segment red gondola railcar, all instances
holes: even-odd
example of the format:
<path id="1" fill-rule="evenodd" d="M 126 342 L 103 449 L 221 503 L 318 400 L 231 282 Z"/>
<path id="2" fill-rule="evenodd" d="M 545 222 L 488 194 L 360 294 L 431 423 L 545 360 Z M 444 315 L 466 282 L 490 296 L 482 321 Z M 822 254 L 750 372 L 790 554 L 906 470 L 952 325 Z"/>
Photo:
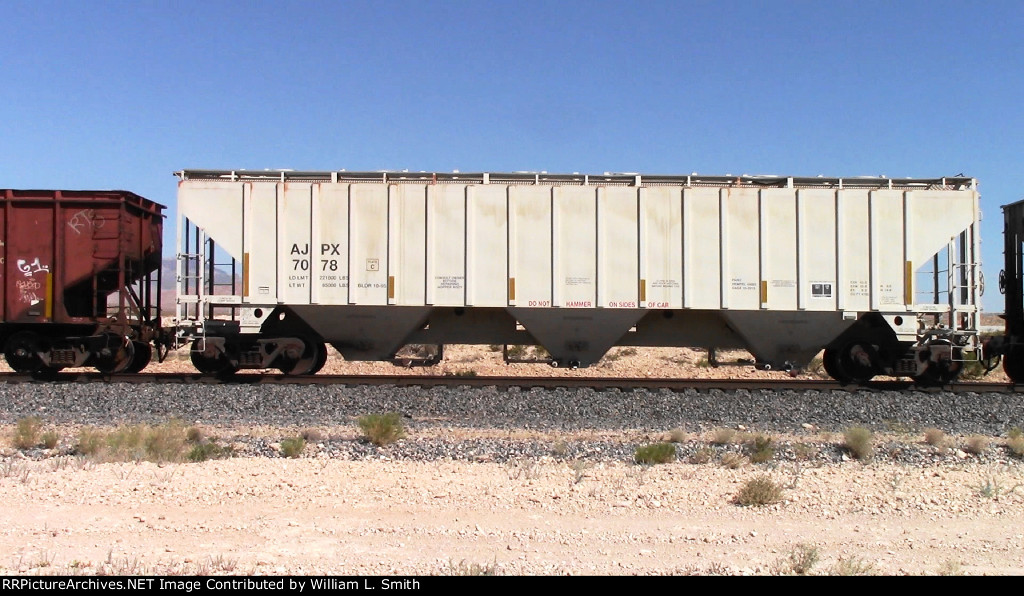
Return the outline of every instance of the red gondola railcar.
<path id="1" fill-rule="evenodd" d="M 140 371 L 151 361 L 153 344 L 160 346 L 165 336 L 160 321 L 160 276 L 164 206 L 127 191 L 9 190 L 0 190 L 0 300 L 3 310 L 0 322 L 0 346 L 9 365 L 17 372 L 43 374 L 74 366 L 91 366 L 108 373 Z"/>

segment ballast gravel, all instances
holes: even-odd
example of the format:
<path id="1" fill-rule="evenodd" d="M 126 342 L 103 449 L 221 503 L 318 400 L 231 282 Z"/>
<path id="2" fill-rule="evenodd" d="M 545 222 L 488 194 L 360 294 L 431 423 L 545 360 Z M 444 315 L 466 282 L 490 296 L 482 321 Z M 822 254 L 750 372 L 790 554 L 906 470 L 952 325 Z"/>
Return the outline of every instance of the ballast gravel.
<path id="1" fill-rule="evenodd" d="M 11 424 L 26 416 L 37 416 L 53 425 L 108 426 L 127 424 L 159 424 L 175 418 L 189 424 L 232 429 L 262 428 L 262 432 L 221 432 L 221 439 L 241 454 L 280 457 L 280 440 L 308 429 L 324 429 L 310 448 L 321 457 L 428 461 L 442 459 L 505 462 L 523 458 L 553 456 L 559 459 L 631 461 L 637 445 L 663 439 L 672 428 L 696 435 L 720 428 L 739 428 L 752 433 L 780 434 L 791 438 L 776 442 L 776 460 L 783 461 L 809 457 L 825 462 L 841 461 L 849 455 L 839 442 L 820 442 L 821 433 L 840 433 L 853 426 L 864 426 L 880 434 L 908 434 L 932 427 L 953 435 L 983 435 L 997 437 L 1024 423 L 1024 400 L 1013 394 L 958 394 L 923 392 L 851 391 L 633 391 L 578 389 L 510 389 L 462 387 L 417 388 L 385 386 L 289 385 L 238 385 L 38 384 L 0 385 L 0 422 Z M 383 449 L 360 439 L 355 423 L 360 415 L 399 411 L 408 430 L 408 439 Z M 881 438 L 875 455 L 882 460 L 918 464 L 964 456 L 956 450 L 936 450 L 913 439 Z M 743 446 L 687 443 L 676 446 L 679 458 L 718 457 L 729 450 L 743 452 Z M 1005 460 L 1006 451 L 997 448 L 979 455 L 986 460 Z M 799 449 L 801 443 L 815 445 L 812 457 Z"/>
<path id="2" fill-rule="evenodd" d="M 719 427 L 742 428 L 755 432 L 780 434 L 839 433 L 853 426 L 864 426 L 876 432 L 916 432 L 932 426 L 952 435 L 982 434 L 998 438 L 1012 428 L 1024 426 L 1024 400 L 1020 395 L 995 393 L 939 393 L 920 391 L 747 391 L 699 390 L 671 391 L 567 389 L 500 389 L 493 387 L 444 387 L 418 388 L 385 386 L 198 384 L 162 385 L 87 383 L 0 385 L 0 423 L 12 424 L 22 417 L 37 416 L 53 424 L 108 426 L 139 423 L 158 424 L 174 418 L 190 424 L 230 427 L 260 426 L 286 429 L 354 427 L 358 416 L 396 411 L 402 415 L 414 445 L 419 430 L 433 434 L 446 429 L 490 432 L 534 431 L 550 437 L 559 433 L 630 433 L 637 435 L 664 433 L 677 428 L 690 433 L 706 432 Z M 413 446 L 406 451 L 392 449 L 392 456 L 419 459 L 444 456 L 439 450 Z M 611 450 L 597 443 L 592 450 L 607 458 Z M 575 446 L 584 457 L 589 447 Z"/>
<path id="3" fill-rule="evenodd" d="M 400 412 L 417 427 L 452 427 L 554 431 L 614 431 L 631 430 L 660 431 L 681 427 L 695 431 L 719 426 L 745 425 L 766 432 L 795 432 L 809 424 L 824 431 L 839 431 L 856 424 L 882 429 L 895 424 L 907 427 L 937 427 L 950 433 L 999 435 L 1012 426 L 1024 423 L 1024 400 L 1018 394 L 869 391 L 756 391 L 738 390 L 632 391 L 577 389 L 510 389 L 459 387 L 416 388 L 385 386 L 291 385 L 218 385 L 196 384 L 168 385 L 110 384 L 98 383 L 56 384 L 37 383 L 0 385 L 0 422 L 9 424 L 24 416 L 37 415 L 57 423 L 104 425 L 163 421 L 170 417 L 211 425 L 333 426 L 351 424 L 356 417 L 371 413 Z"/>

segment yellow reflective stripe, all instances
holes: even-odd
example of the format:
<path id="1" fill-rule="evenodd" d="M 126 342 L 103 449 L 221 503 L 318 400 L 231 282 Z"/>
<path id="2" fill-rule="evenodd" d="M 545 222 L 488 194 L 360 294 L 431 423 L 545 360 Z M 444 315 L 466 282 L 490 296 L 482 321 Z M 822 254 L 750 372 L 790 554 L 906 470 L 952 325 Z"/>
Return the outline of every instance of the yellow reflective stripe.
<path id="1" fill-rule="evenodd" d="M 243 260 L 242 264 L 243 272 L 243 296 L 249 296 L 249 262 L 250 254 L 247 252 L 243 254 Z"/>
<path id="2" fill-rule="evenodd" d="M 53 284 L 52 273 L 48 272 L 46 274 L 46 301 L 44 309 L 45 317 L 52 320 L 53 310 Z"/>
<path id="3" fill-rule="evenodd" d="M 910 305 L 914 303 L 913 284 L 913 279 L 914 271 L 911 261 L 905 261 L 905 304 Z"/>

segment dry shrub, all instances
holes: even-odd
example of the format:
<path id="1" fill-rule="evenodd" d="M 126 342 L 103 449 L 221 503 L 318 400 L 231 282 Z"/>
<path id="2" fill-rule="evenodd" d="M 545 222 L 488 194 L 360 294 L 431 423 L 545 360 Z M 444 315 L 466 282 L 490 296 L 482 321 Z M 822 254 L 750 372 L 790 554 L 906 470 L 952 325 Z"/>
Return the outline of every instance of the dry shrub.
<path id="1" fill-rule="evenodd" d="M 669 436 L 669 442 L 676 443 L 685 443 L 688 439 L 687 433 L 681 428 L 675 428 L 670 431 Z"/>
<path id="2" fill-rule="evenodd" d="M 844 432 L 844 447 L 856 458 L 862 460 L 870 459 L 873 454 L 873 433 L 868 429 L 864 427 L 851 427 Z"/>
<path id="3" fill-rule="evenodd" d="M 193 426 L 187 429 L 186 434 L 186 439 L 188 443 L 195 444 L 202 443 L 205 438 L 203 431 L 199 427 Z"/>
<path id="4" fill-rule="evenodd" d="M 732 443 L 735 441 L 737 433 L 734 429 L 724 428 L 718 428 L 713 431 L 711 442 L 717 445 L 727 445 Z"/>
<path id="5" fill-rule="evenodd" d="M 106 433 L 98 429 L 91 427 L 84 427 L 80 430 L 75 452 L 82 455 L 91 456 L 97 455 L 106 447 Z"/>
<path id="6" fill-rule="evenodd" d="M 42 426 L 42 422 L 40 418 L 35 416 L 29 416 L 21 419 L 17 422 L 12 439 L 13 446 L 18 449 L 30 449 L 37 446 L 40 440 L 40 434 Z"/>
<path id="7" fill-rule="evenodd" d="M 710 462 L 714 456 L 714 450 L 708 447 L 704 447 L 699 449 L 690 456 L 689 462 L 693 464 L 705 464 Z"/>
<path id="8" fill-rule="evenodd" d="M 841 576 L 872 576 L 877 574 L 877 570 L 873 563 L 864 560 L 856 557 L 850 558 L 840 558 L 836 563 L 832 570 L 832 575 Z"/>
<path id="9" fill-rule="evenodd" d="M 306 441 L 315 443 L 323 440 L 323 435 L 318 429 L 312 428 L 307 428 L 302 431 L 301 435 Z"/>
<path id="10" fill-rule="evenodd" d="M 782 500 L 783 492 L 782 486 L 772 480 L 768 475 L 759 475 L 745 482 L 735 498 L 735 503 L 742 506 L 759 506 L 777 503 Z"/>
<path id="11" fill-rule="evenodd" d="M 964 447 L 964 451 L 971 454 L 978 455 L 982 454 L 989 449 L 990 441 L 988 437 L 976 434 L 967 437 Z"/>
<path id="12" fill-rule="evenodd" d="M 929 445 L 941 448 L 944 448 L 948 446 L 949 440 L 946 434 L 942 430 L 935 428 L 928 428 L 924 430 L 924 441 Z"/>
<path id="13" fill-rule="evenodd" d="M 161 425 L 154 427 L 142 424 L 122 426 L 109 432 L 87 427 L 81 429 L 75 451 L 80 454 L 101 458 L 108 461 L 132 461 L 175 462 L 184 459 L 188 442 L 186 430 L 180 421 L 172 420 Z"/>
<path id="14" fill-rule="evenodd" d="M 770 437 L 762 435 L 757 435 L 748 441 L 749 458 L 752 463 L 765 463 L 774 459 L 775 451 L 774 440 Z"/>
<path id="15" fill-rule="evenodd" d="M 468 563 L 462 559 L 459 563 L 449 562 L 448 566 L 447 575 L 458 576 L 493 576 L 497 575 L 497 566 L 496 562 L 488 564 L 474 563 Z"/>
<path id="16" fill-rule="evenodd" d="M 187 433 L 183 425 L 175 420 L 159 426 L 150 428 L 144 437 L 144 447 L 147 460 L 158 462 L 171 461 L 180 461 L 183 456 L 187 442 Z"/>
<path id="17" fill-rule="evenodd" d="M 720 459 L 720 464 L 727 469 L 737 469 L 745 465 L 748 461 L 747 457 L 735 452 L 725 452 Z"/>
<path id="18" fill-rule="evenodd" d="M 775 574 L 783 574 L 808 575 L 820 559 L 820 554 L 817 546 L 806 544 L 799 544 L 793 549 L 785 559 L 777 564 L 775 568 Z"/>
<path id="19" fill-rule="evenodd" d="M 818 454 L 820 450 L 817 446 L 804 443 L 796 443 L 792 445 L 793 453 L 798 461 L 808 461 L 814 459 Z"/>
<path id="20" fill-rule="evenodd" d="M 57 432 L 53 430 L 44 432 L 41 436 L 41 444 L 44 448 L 49 449 L 53 449 L 58 444 L 59 440 L 59 436 Z"/>
<path id="21" fill-rule="evenodd" d="M 1007 439 L 1006 444 L 1007 447 L 1014 456 L 1020 458 L 1024 458 L 1024 437 L 1018 437 Z"/>
<path id="22" fill-rule="evenodd" d="M 962 576 L 964 573 L 960 562 L 953 560 L 945 560 L 938 570 L 936 575 L 943 576 Z"/>

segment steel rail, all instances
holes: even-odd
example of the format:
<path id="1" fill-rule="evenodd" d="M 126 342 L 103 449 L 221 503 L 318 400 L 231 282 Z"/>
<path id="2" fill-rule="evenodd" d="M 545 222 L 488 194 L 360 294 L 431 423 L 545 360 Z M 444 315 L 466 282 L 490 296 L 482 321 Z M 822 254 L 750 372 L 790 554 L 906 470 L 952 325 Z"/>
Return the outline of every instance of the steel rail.
<path id="1" fill-rule="evenodd" d="M 325 375 L 291 376 L 280 374 L 235 374 L 226 378 L 192 373 L 147 373 L 106 375 L 99 373 L 62 373 L 43 378 L 17 373 L 0 373 L 0 383 L 97 383 L 258 385 L 271 384 L 424 387 L 447 386 L 562 389 L 589 388 L 603 390 L 664 390 L 680 391 L 688 389 L 733 391 L 740 390 L 795 391 L 910 391 L 968 393 L 1024 393 L 1024 385 L 980 382 L 961 382 L 940 386 L 917 386 L 911 381 L 890 380 L 869 382 L 863 385 L 843 385 L 835 381 L 796 379 L 690 379 L 603 377 L 535 377 L 428 375 Z"/>

